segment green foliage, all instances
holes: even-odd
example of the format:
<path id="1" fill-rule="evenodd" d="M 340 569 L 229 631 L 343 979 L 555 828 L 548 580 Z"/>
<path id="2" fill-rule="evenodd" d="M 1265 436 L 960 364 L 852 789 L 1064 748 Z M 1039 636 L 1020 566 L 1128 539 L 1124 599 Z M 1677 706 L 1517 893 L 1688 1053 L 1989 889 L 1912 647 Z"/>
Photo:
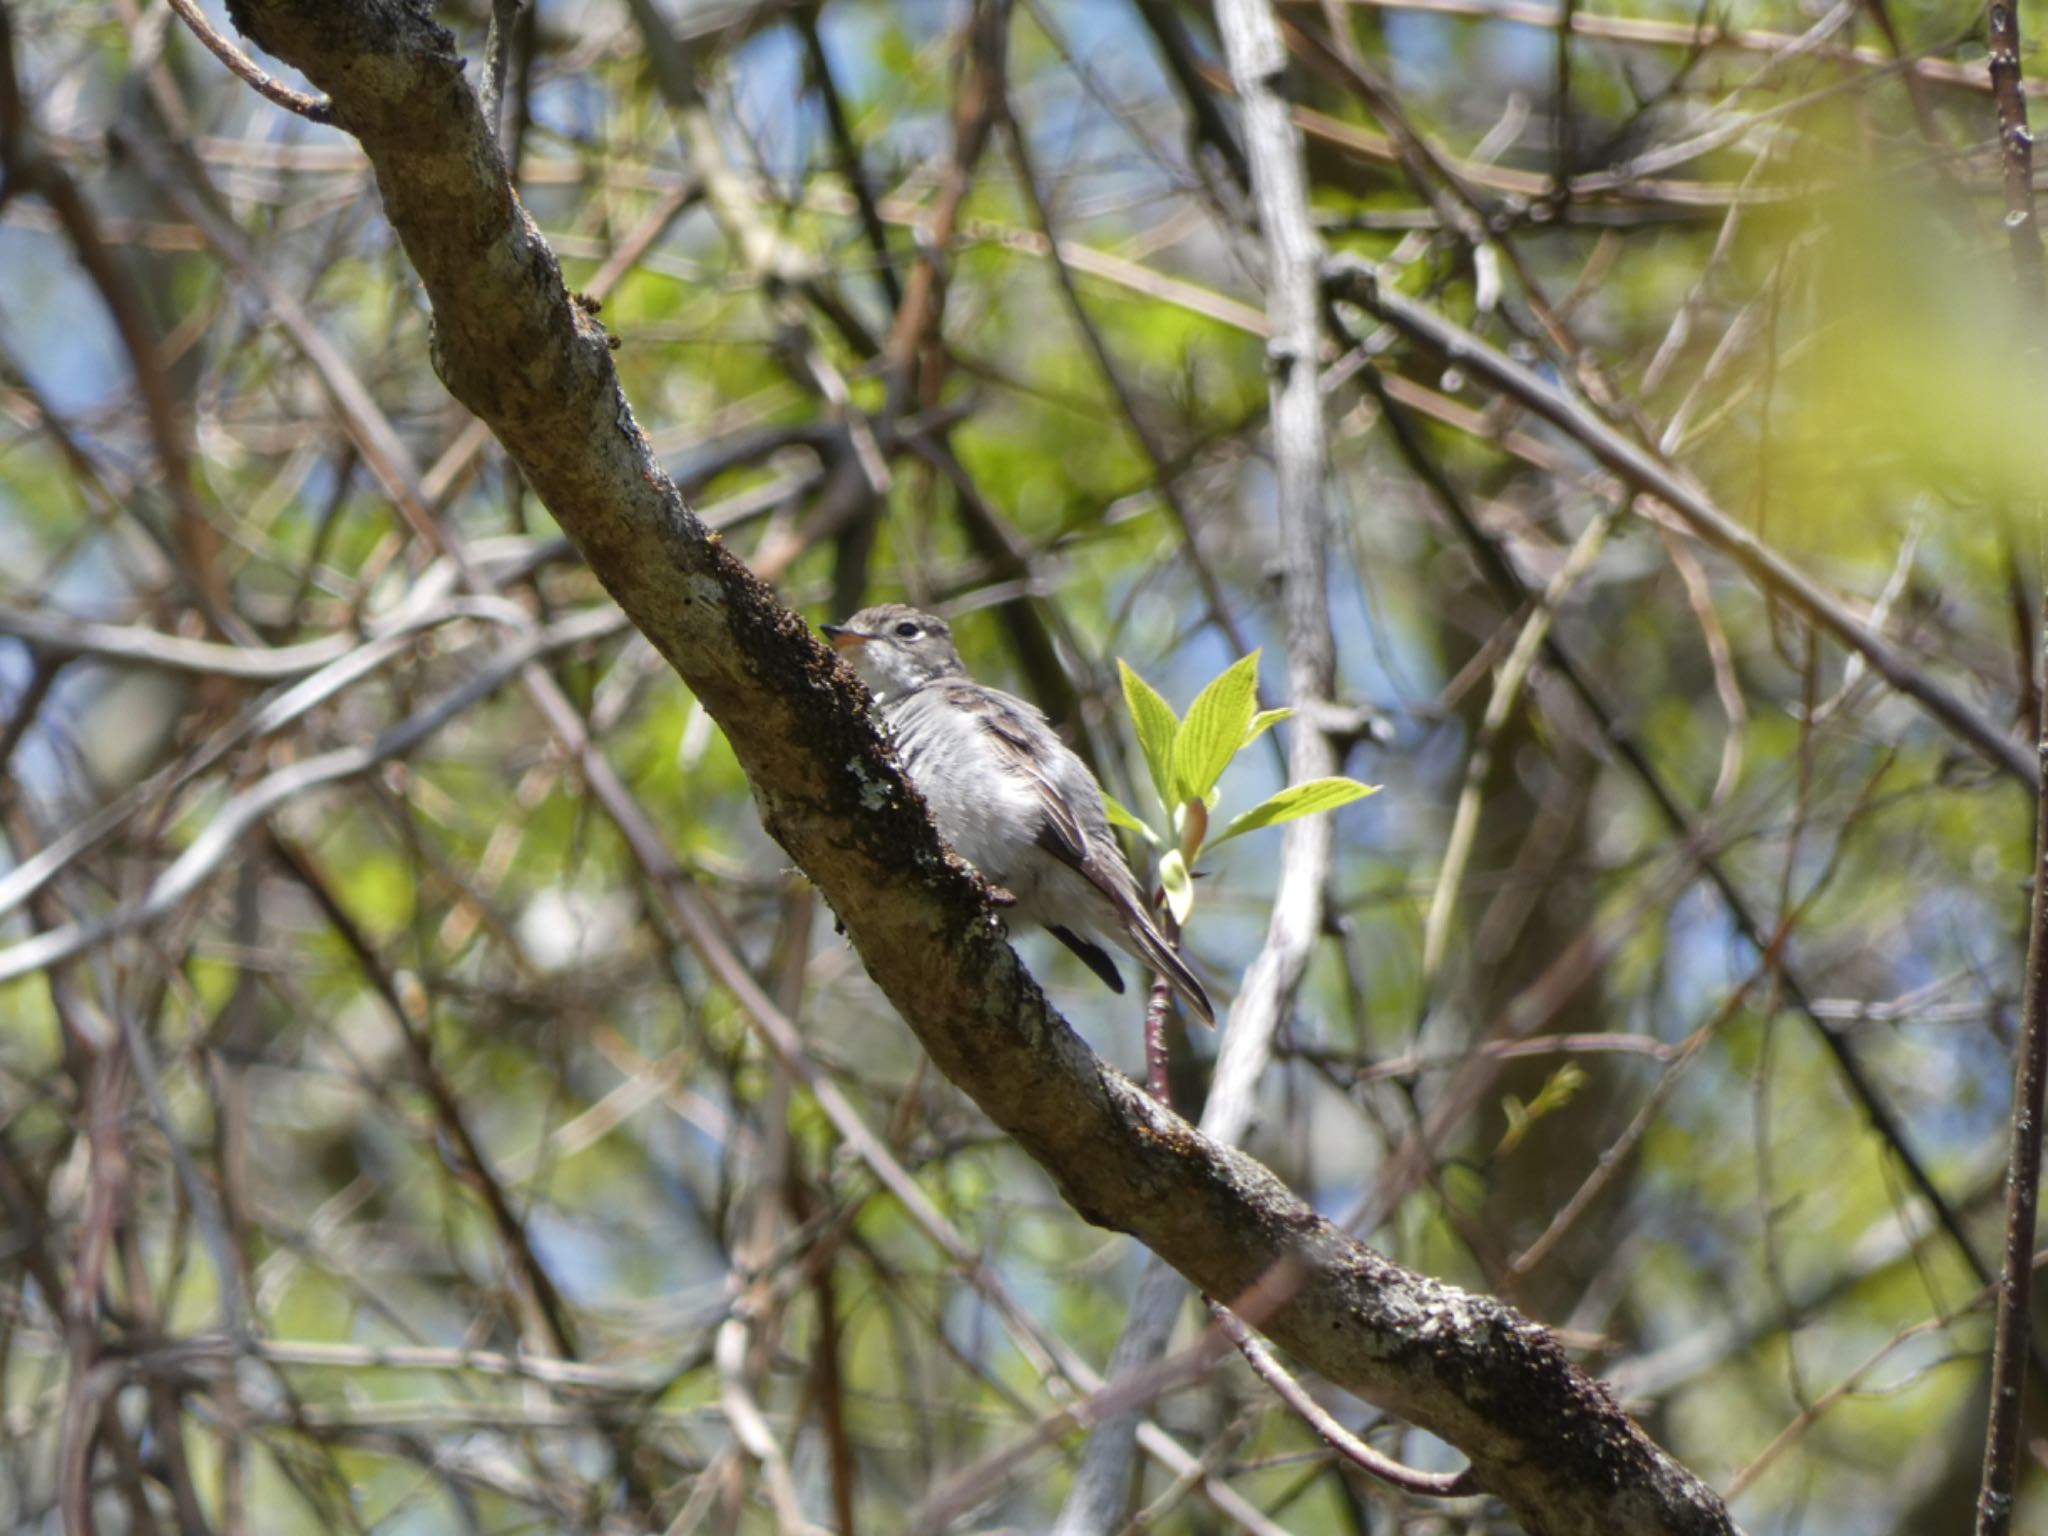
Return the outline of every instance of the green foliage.
<path id="1" fill-rule="evenodd" d="M 1175 804 L 1173 767 L 1178 720 L 1170 705 L 1126 662 L 1119 657 L 1118 666 L 1127 707 L 1156 793 L 1162 806 L 1170 808 Z"/>
<path id="2" fill-rule="evenodd" d="M 1167 814 L 1168 832 L 1148 826 L 1120 803 L 1107 802 L 1111 821 L 1168 850 L 1160 857 L 1160 880 L 1175 921 L 1184 924 L 1194 910 L 1194 862 L 1203 848 L 1258 829 L 1331 810 L 1375 792 L 1376 787 L 1338 776 L 1286 787 L 1234 818 L 1220 837 L 1208 839 L 1209 811 L 1218 802 L 1218 783 L 1235 759 L 1276 724 L 1295 713 L 1287 708 L 1260 710 L 1257 704 L 1257 673 L 1260 651 L 1237 660 L 1203 688 L 1182 719 L 1150 684 L 1120 657 L 1118 664 L 1126 704 L 1154 788 Z"/>
<path id="3" fill-rule="evenodd" d="M 1331 810 L 1376 792 L 1377 788 L 1346 777 L 1327 777 L 1306 781 L 1280 790 L 1256 807 L 1233 818 L 1222 834 L 1212 841 L 1220 844 L 1242 834 L 1303 817 Z"/>
<path id="4" fill-rule="evenodd" d="M 1172 751 L 1172 786 L 1175 806 L 1198 800 L 1213 805 L 1212 793 L 1224 770 L 1250 739 L 1252 723 L 1258 711 L 1256 695 L 1259 652 L 1255 651 L 1230 666 L 1199 694 L 1175 734 Z"/>
<path id="5" fill-rule="evenodd" d="M 1158 836 L 1149 825 L 1135 815 L 1113 796 L 1104 791 L 1105 808 L 1112 824 L 1138 834 L 1156 846 L 1159 841 Z"/>
<path id="6" fill-rule="evenodd" d="M 347 851 L 348 857 L 334 861 L 346 908 L 361 915 L 362 923 L 374 938 L 389 939 L 404 931 L 412 920 L 417 892 L 414 871 L 406 859 L 371 828 L 358 824 L 369 818 L 352 816 L 336 823 L 330 836 L 332 844 Z"/>
<path id="7" fill-rule="evenodd" d="M 1160 859 L 1160 877 L 1169 909 L 1177 923 L 1185 924 L 1193 909 L 1193 884 L 1186 858 L 1180 848 L 1171 848 Z"/>
<path id="8" fill-rule="evenodd" d="M 1539 1120 L 1566 1107 L 1588 1082 L 1587 1073 L 1576 1064 L 1566 1063 L 1549 1076 L 1538 1093 L 1525 1105 L 1513 1093 L 1503 1096 L 1502 1108 L 1509 1125 L 1496 1148 L 1496 1156 L 1504 1156 L 1516 1149 Z"/>
<path id="9" fill-rule="evenodd" d="M 1253 717 L 1245 737 L 1245 746 L 1249 747 L 1274 725 L 1294 716 L 1296 712 L 1289 706 L 1258 711 Z"/>

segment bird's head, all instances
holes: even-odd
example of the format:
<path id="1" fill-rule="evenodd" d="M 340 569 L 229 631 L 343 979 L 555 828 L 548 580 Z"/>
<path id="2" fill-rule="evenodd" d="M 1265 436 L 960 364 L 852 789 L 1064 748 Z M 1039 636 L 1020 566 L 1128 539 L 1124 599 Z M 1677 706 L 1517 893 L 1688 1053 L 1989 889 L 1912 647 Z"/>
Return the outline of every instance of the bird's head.
<path id="1" fill-rule="evenodd" d="M 933 615 L 899 604 L 884 604 L 863 609 L 842 624 L 821 626 L 823 632 L 855 670 L 883 704 L 945 676 L 965 676 L 965 669 L 952 640 L 949 625 Z"/>

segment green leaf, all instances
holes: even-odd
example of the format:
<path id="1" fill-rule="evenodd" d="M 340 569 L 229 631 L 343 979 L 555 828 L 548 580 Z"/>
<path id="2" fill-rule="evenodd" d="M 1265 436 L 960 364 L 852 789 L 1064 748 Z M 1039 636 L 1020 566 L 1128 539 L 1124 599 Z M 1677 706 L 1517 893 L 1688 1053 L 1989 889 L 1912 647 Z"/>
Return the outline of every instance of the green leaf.
<path id="1" fill-rule="evenodd" d="M 1532 1122 L 1529 1114 L 1517 1096 L 1511 1093 L 1503 1096 L 1501 1104 L 1503 1116 L 1507 1123 L 1505 1132 L 1495 1150 L 1495 1155 L 1503 1155 L 1514 1150 L 1526 1135 Z"/>
<path id="2" fill-rule="evenodd" d="M 1175 804 L 1172 792 L 1173 745 L 1180 723 L 1172 708 L 1136 671 L 1120 658 L 1118 662 L 1126 703 L 1156 791 L 1163 806 L 1171 812 Z"/>
<path id="3" fill-rule="evenodd" d="M 1165 853 L 1160 862 L 1160 874 L 1168 908 L 1177 923 L 1185 925 L 1192 910 L 1194 893 L 1192 881 L 1186 863 L 1178 848 Z"/>
<path id="4" fill-rule="evenodd" d="M 1513 1095 L 1504 1096 L 1502 1107 L 1508 1128 L 1496 1150 L 1496 1156 L 1511 1152 L 1522 1142 L 1538 1120 L 1546 1115 L 1565 1109 L 1588 1080 L 1586 1072 L 1575 1064 L 1567 1063 L 1552 1073 L 1534 1099 L 1525 1106 Z"/>
<path id="5" fill-rule="evenodd" d="M 1273 825 L 1330 810 L 1377 792 L 1379 786 L 1370 786 L 1349 778 L 1334 777 L 1310 780 L 1281 790 L 1256 807 L 1233 818 L 1222 834 L 1213 840 L 1212 847 L 1239 835 Z"/>
<path id="6" fill-rule="evenodd" d="M 1257 711 L 1256 688 L 1259 652 L 1255 651 L 1230 667 L 1202 690 L 1182 722 L 1173 743 L 1172 768 L 1174 792 L 1180 801 L 1205 798 L 1245 742 Z"/>
<path id="7" fill-rule="evenodd" d="M 1247 748 L 1276 723 L 1293 717 L 1297 712 L 1291 706 L 1261 711 L 1254 716 L 1247 730 L 1243 745 Z"/>
<path id="8" fill-rule="evenodd" d="M 1112 824 L 1136 832 L 1156 846 L 1160 840 L 1158 834 L 1148 825 L 1137 817 L 1106 791 L 1103 797 L 1107 815 Z"/>

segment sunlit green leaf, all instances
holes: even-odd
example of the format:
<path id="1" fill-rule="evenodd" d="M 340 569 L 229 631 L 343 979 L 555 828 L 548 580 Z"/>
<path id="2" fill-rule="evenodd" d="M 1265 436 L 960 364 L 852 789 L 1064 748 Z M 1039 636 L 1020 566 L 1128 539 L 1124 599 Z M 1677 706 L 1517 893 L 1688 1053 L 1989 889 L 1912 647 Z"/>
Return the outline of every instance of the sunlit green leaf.
<path id="1" fill-rule="evenodd" d="M 1587 1073 L 1575 1064 L 1567 1063 L 1551 1074 L 1535 1097 L 1525 1106 L 1512 1094 L 1504 1096 L 1502 1108 L 1509 1125 L 1496 1150 L 1497 1155 L 1512 1151 L 1519 1145 L 1538 1120 L 1567 1106 L 1587 1081 Z"/>
<path id="2" fill-rule="evenodd" d="M 1255 651 L 1230 667 L 1203 690 L 1190 708 L 1175 737 L 1172 758 L 1172 779 L 1175 796 L 1182 801 L 1206 797 L 1245 742 L 1257 711 L 1256 690 L 1259 652 Z"/>
<path id="3" fill-rule="evenodd" d="M 1169 704 L 1120 657 L 1118 664 L 1126 703 L 1156 791 L 1163 806 L 1170 810 L 1174 807 L 1172 770 L 1174 743 L 1180 722 Z"/>
<path id="4" fill-rule="evenodd" d="M 1105 809 L 1111 824 L 1136 832 L 1155 845 L 1159 842 L 1158 834 L 1148 825 L 1137 817 L 1112 796 L 1104 792 Z"/>
<path id="5" fill-rule="evenodd" d="M 1503 1116 L 1507 1123 L 1507 1128 L 1496 1148 L 1496 1156 L 1511 1151 L 1518 1145 L 1528 1129 L 1531 1118 L 1517 1095 L 1511 1093 L 1503 1095 L 1501 1103 Z"/>
<path id="6" fill-rule="evenodd" d="M 1176 922 L 1185 925 L 1192 910 L 1194 893 L 1192 881 L 1186 863 L 1178 849 L 1165 853 L 1160 862 L 1160 875 L 1168 907 Z"/>
<path id="7" fill-rule="evenodd" d="M 1290 706 L 1259 711 L 1252 719 L 1246 733 L 1243 745 L 1248 747 L 1276 723 L 1293 717 L 1297 712 Z"/>
<path id="8" fill-rule="evenodd" d="M 1256 807 L 1233 818 L 1221 835 L 1214 839 L 1212 846 L 1251 831 L 1333 809 L 1377 792 L 1378 788 L 1348 778 L 1333 777 L 1310 780 L 1281 790 Z"/>

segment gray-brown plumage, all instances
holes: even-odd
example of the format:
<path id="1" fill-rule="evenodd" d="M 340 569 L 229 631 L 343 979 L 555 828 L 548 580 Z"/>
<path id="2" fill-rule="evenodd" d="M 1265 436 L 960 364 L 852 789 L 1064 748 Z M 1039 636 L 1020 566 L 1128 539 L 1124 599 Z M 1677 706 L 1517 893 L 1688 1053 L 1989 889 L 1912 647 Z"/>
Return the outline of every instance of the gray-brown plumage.
<path id="1" fill-rule="evenodd" d="M 1034 705 L 971 680 L 943 620 L 901 604 L 873 606 L 824 631 L 870 687 L 892 732 L 904 770 L 926 799 L 941 832 L 960 855 L 1014 898 L 1013 916 L 1045 926 L 1117 993 L 1124 982 L 1101 942 L 1115 944 L 1166 979 L 1206 1024 L 1216 1020 L 1204 988 L 1154 923 L 1110 827 L 1100 787 L 1085 764 L 1060 740 Z"/>

